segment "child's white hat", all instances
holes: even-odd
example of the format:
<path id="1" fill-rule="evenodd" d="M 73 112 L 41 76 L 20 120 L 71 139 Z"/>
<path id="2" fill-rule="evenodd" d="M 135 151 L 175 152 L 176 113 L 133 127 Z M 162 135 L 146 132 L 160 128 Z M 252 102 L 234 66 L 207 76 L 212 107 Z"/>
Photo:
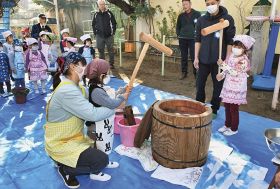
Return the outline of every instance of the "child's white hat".
<path id="1" fill-rule="evenodd" d="M 8 31 L 2 32 L 2 34 L 5 39 L 9 36 L 13 34 L 12 33 L 9 29 Z"/>
<path id="2" fill-rule="evenodd" d="M 247 50 L 251 49 L 254 44 L 256 40 L 252 37 L 247 35 L 236 35 L 233 40 L 236 41 L 240 41 L 247 49 Z"/>
<path id="3" fill-rule="evenodd" d="M 46 35 L 47 32 L 43 31 L 42 30 L 39 34 L 40 38 L 42 35 Z"/>
<path id="4" fill-rule="evenodd" d="M 71 43 L 76 43 L 77 42 L 77 38 L 70 37 L 66 37 L 65 40 L 68 41 L 73 42 Z"/>
<path id="5" fill-rule="evenodd" d="M 50 36 L 55 35 L 53 33 L 44 31 L 41 31 L 39 34 L 40 38 L 42 35 L 46 35 Z"/>
<path id="6" fill-rule="evenodd" d="M 66 29 L 61 30 L 60 34 L 61 32 L 61 36 L 63 33 L 70 33 L 70 32 L 69 28 L 64 28 Z"/>
<path id="7" fill-rule="evenodd" d="M 90 34 L 86 34 L 82 36 L 79 38 L 83 41 L 88 40 L 86 39 L 91 39 L 91 38 Z"/>
<path id="8" fill-rule="evenodd" d="M 26 41 L 28 46 L 29 46 L 35 43 L 39 43 L 38 42 L 35 38 L 27 38 Z"/>

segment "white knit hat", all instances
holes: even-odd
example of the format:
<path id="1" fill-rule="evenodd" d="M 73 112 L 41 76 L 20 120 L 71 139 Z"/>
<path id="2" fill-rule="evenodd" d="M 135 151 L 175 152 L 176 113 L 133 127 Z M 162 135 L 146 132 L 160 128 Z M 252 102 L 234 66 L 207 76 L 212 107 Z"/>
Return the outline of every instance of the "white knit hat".
<path id="1" fill-rule="evenodd" d="M 13 34 L 12 33 L 9 29 L 8 31 L 2 32 L 2 34 L 5 39 L 9 36 Z"/>
<path id="2" fill-rule="evenodd" d="M 66 29 L 61 30 L 60 34 L 61 32 L 61 36 L 63 33 L 70 33 L 69 28 L 64 28 Z"/>
<path id="3" fill-rule="evenodd" d="M 28 46 L 29 46 L 35 43 L 39 43 L 38 42 L 35 38 L 27 38 L 26 41 Z"/>
<path id="4" fill-rule="evenodd" d="M 82 36 L 79 38 L 83 41 L 88 40 L 86 39 L 91 39 L 91 38 L 90 34 L 86 34 Z"/>

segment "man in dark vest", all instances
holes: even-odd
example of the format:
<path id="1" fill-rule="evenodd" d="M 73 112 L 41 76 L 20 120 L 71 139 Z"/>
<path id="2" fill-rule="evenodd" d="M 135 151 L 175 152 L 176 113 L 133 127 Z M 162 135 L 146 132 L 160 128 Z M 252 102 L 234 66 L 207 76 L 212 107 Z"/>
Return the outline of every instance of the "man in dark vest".
<path id="1" fill-rule="evenodd" d="M 52 33 L 52 32 L 51 28 L 47 25 L 46 26 L 46 21 L 47 19 L 45 15 L 44 14 L 40 14 L 39 17 L 39 23 L 32 26 L 31 37 L 37 39 L 39 39 L 39 33 L 42 31 L 46 31 Z"/>
<path id="2" fill-rule="evenodd" d="M 188 54 L 190 54 L 191 60 L 193 63 L 194 59 L 195 38 L 195 27 L 197 20 L 201 15 L 200 12 L 197 11 L 191 8 L 191 0 L 182 0 L 182 4 L 184 11 L 184 12 L 179 15 L 177 20 L 176 31 L 179 41 L 179 45 L 181 53 L 181 70 L 182 74 L 180 78 L 181 80 L 187 77 L 188 69 Z M 197 69 L 193 68 L 193 74 L 196 75 L 196 70 Z"/>

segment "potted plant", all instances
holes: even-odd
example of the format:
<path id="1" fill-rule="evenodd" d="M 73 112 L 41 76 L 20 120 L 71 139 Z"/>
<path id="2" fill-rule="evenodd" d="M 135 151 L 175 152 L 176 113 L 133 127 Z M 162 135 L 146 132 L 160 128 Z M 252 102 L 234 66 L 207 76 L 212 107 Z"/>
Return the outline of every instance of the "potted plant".
<path id="1" fill-rule="evenodd" d="M 30 91 L 28 88 L 22 87 L 15 87 L 17 88 L 13 88 L 12 91 L 13 94 L 16 102 L 18 104 L 24 104 L 26 101 L 26 97 Z"/>

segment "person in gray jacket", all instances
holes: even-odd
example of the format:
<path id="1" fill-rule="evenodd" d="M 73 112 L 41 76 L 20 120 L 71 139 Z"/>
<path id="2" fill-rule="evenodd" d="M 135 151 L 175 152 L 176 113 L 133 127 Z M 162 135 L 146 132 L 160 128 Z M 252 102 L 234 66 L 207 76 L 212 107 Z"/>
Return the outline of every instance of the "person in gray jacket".
<path id="1" fill-rule="evenodd" d="M 109 55 L 109 59 L 110 67 L 112 70 L 114 67 L 114 47 L 113 49 L 114 41 L 114 36 L 116 29 L 117 24 L 114 16 L 112 12 L 107 9 L 106 10 L 105 1 L 103 0 L 98 0 L 97 4 L 98 2 L 99 11 L 95 13 L 93 17 L 92 26 L 94 34 L 96 37 L 96 41 L 100 59 L 105 59 L 105 55 L 104 51 L 105 47 L 106 44 Z"/>
<path id="2" fill-rule="evenodd" d="M 181 70 L 182 74 L 180 78 L 181 80 L 187 77 L 188 69 L 188 55 L 190 55 L 192 63 L 194 61 L 194 57 L 195 37 L 195 27 L 197 20 L 201 15 L 200 12 L 197 11 L 191 8 L 191 0 L 182 0 L 182 4 L 183 6 L 184 12 L 179 15 L 177 20 L 176 31 L 179 41 L 179 45 L 181 53 Z M 193 73 L 196 77 L 196 70 L 193 66 Z"/>

